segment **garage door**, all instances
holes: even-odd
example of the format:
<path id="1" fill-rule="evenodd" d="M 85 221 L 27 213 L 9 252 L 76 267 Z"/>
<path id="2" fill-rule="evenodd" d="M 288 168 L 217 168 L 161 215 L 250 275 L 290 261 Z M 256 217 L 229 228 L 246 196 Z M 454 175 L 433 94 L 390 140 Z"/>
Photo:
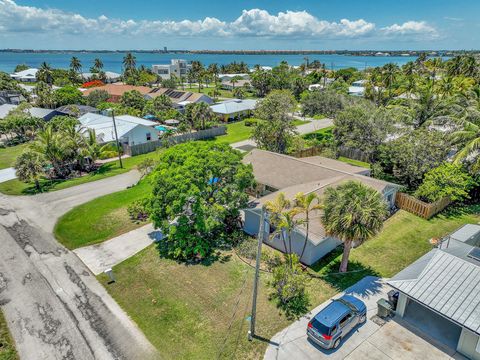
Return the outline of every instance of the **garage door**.
<path id="1" fill-rule="evenodd" d="M 456 349 L 461 332 L 461 327 L 432 311 L 420 304 L 410 299 L 406 308 L 404 319 L 406 320 L 428 336 L 453 349 Z"/>

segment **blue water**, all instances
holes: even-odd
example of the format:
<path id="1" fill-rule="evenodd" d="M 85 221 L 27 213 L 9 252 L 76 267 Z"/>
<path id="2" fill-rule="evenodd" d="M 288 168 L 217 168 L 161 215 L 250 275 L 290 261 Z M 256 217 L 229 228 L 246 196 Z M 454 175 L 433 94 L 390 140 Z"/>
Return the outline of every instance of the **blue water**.
<path id="1" fill-rule="evenodd" d="M 155 130 L 156 129 L 160 131 L 164 131 L 162 132 L 168 131 L 166 130 L 168 129 L 163 126 L 155 126 Z"/>
<path id="2" fill-rule="evenodd" d="M 79 58 L 83 66 L 83 71 L 88 71 L 93 64 L 93 60 L 98 57 L 103 61 L 105 71 L 121 72 L 124 53 L 43 53 L 26 53 L 0 52 L 0 71 L 12 72 L 17 64 L 26 64 L 31 67 L 39 67 L 40 64 L 45 61 L 55 68 L 68 68 L 72 56 Z M 171 59 L 178 58 L 185 59 L 189 61 L 196 60 L 201 61 L 204 65 L 208 65 L 212 63 L 227 64 L 234 61 L 239 62 L 244 61 L 250 68 L 256 65 L 269 66 L 277 66 L 281 61 L 285 60 L 292 65 L 299 65 L 305 62 L 305 55 L 237 55 L 223 54 L 219 55 L 215 54 L 168 54 L 134 53 L 136 57 L 137 65 L 143 65 L 150 68 L 153 64 L 164 64 L 169 63 Z M 408 57 L 392 56 L 388 57 L 333 55 L 308 55 L 309 61 L 318 60 L 323 63 L 330 69 L 336 69 L 348 67 L 355 67 L 361 70 L 368 66 L 369 67 L 381 66 L 391 62 L 402 65 L 416 58 L 414 57 Z"/>

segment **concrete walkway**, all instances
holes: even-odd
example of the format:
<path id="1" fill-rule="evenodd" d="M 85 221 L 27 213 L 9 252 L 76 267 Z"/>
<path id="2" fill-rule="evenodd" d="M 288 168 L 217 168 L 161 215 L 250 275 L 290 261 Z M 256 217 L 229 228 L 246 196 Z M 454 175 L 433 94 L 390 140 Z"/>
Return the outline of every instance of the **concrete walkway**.
<path id="1" fill-rule="evenodd" d="M 160 232 L 154 229 L 152 224 L 148 224 L 144 226 L 99 244 L 84 247 L 73 250 L 73 251 L 96 276 L 97 275 L 131 257 L 151 244 L 155 241 L 161 240 L 162 237 Z"/>
<path id="2" fill-rule="evenodd" d="M 15 173 L 15 169 L 11 167 L 9 168 L 1 169 L 0 172 L 0 183 L 2 183 L 17 178 L 16 174 Z"/>

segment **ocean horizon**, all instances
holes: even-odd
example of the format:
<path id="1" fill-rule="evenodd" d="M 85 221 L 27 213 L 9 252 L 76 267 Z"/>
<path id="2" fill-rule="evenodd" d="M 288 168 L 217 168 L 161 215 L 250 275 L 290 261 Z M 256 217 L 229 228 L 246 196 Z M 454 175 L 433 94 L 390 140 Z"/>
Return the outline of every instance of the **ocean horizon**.
<path id="1" fill-rule="evenodd" d="M 38 53 L 6 51 L 0 53 L 0 71 L 11 73 L 17 64 L 25 64 L 31 67 L 39 67 L 42 62 L 47 62 L 51 67 L 68 69 L 72 55 L 78 58 L 82 64 L 84 72 L 88 72 L 93 63 L 95 58 L 100 58 L 104 64 L 104 71 L 122 72 L 122 61 L 126 52 L 67 52 L 44 52 Z M 136 57 L 137 66 L 143 65 L 148 68 L 155 64 L 167 64 L 172 59 L 184 59 L 188 61 L 196 60 L 207 66 L 212 63 L 216 63 L 220 65 L 235 62 L 244 62 L 251 68 L 257 65 L 274 67 L 284 60 L 291 65 L 298 66 L 305 62 L 305 54 L 264 54 L 258 55 L 240 54 L 202 54 L 184 53 L 180 54 L 170 53 L 155 53 L 133 52 Z M 368 67 L 374 67 L 381 66 L 387 63 L 395 63 L 400 66 L 410 61 L 415 60 L 416 56 L 359 56 L 332 54 L 313 54 L 307 56 L 310 62 L 316 60 L 326 64 L 327 69 L 338 69 L 352 67 L 362 70 Z"/>

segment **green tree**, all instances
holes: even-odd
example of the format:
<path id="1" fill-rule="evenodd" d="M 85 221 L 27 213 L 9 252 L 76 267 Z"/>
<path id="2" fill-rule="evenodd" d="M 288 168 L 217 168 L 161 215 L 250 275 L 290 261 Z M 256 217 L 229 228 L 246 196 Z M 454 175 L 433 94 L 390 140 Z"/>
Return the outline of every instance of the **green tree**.
<path id="1" fill-rule="evenodd" d="M 454 143 L 459 145 L 460 149 L 456 155 L 454 160 L 456 164 L 465 163 L 471 163 L 473 171 L 480 172 L 480 157 L 478 153 L 480 149 L 480 125 L 478 125 L 473 122 L 467 121 L 463 121 L 463 127 L 459 130 L 455 131 L 453 135 L 453 139 Z"/>
<path id="2" fill-rule="evenodd" d="M 29 68 L 29 66 L 25 64 L 18 64 L 17 66 L 16 64 L 16 68 L 15 66 L 14 72 L 20 72 L 26 70 L 30 69 Z"/>
<path id="3" fill-rule="evenodd" d="M 196 130 L 201 130 L 206 129 L 213 120 L 215 118 L 214 114 L 210 108 L 209 105 L 203 102 L 194 103 L 188 104 L 185 108 L 185 112 L 184 116 L 187 121 L 190 125 L 190 127 Z"/>
<path id="4" fill-rule="evenodd" d="M 244 191 L 253 185 L 254 180 L 251 167 L 243 164 L 241 154 L 226 144 L 217 144 L 205 142 L 191 142 L 170 147 L 161 154 L 159 164 L 152 173 L 153 190 L 150 202 L 150 214 L 156 228 L 160 228 L 165 237 L 162 241 L 162 253 L 167 256 L 182 260 L 199 259 L 209 256 L 219 243 L 232 241 L 228 235 L 237 230 L 239 226 L 240 214 L 239 210 L 247 206 L 248 196 Z"/>
<path id="5" fill-rule="evenodd" d="M 252 87 L 256 90 L 258 96 L 263 97 L 269 92 L 272 87 L 273 77 L 271 71 L 264 70 L 260 69 L 257 69 L 250 75 Z"/>
<path id="6" fill-rule="evenodd" d="M 314 192 L 306 194 L 299 192 L 295 197 L 295 208 L 298 209 L 299 213 L 303 214 L 305 221 L 305 235 L 303 247 L 299 257 L 299 261 L 303 260 L 302 259 L 308 242 L 309 234 L 310 216 L 312 212 L 320 210 L 322 207 L 318 195 Z"/>
<path id="7" fill-rule="evenodd" d="M 83 96 L 83 93 L 74 86 L 66 86 L 61 88 L 54 91 L 53 95 L 56 106 L 60 106 L 73 104 L 77 104 L 79 105 L 84 104 L 85 100 Z"/>
<path id="8" fill-rule="evenodd" d="M 95 89 L 97 90 L 94 90 L 86 96 L 86 101 L 87 105 L 94 107 L 96 107 L 101 103 L 106 102 L 110 97 L 109 93 L 107 91 L 99 89 Z"/>
<path id="9" fill-rule="evenodd" d="M 288 147 L 291 143 L 296 133 L 296 127 L 293 125 L 291 115 L 296 110 L 296 102 L 292 94 L 286 90 L 274 90 L 258 104 L 255 110 L 255 116 L 265 121 L 260 122 L 255 128 L 253 132 L 252 137 L 256 142 L 259 148 L 283 154 L 287 152 Z"/>
<path id="10" fill-rule="evenodd" d="M 34 182 L 36 190 L 41 191 L 40 183 L 39 180 L 44 173 L 44 169 L 46 165 L 43 155 L 27 149 L 17 158 L 15 163 L 16 175 L 20 181 L 27 182 Z"/>
<path id="11" fill-rule="evenodd" d="M 415 196 L 423 200 L 430 202 L 434 202 L 448 197 L 451 201 L 461 201 L 469 197 L 469 191 L 475 184 L 474 179 L 458 165 L 449 163 L 444 163 L 438 167 L 433 169 L 426 173 L 423 182 L 415 192 Z"/>
<path id="12" fill-rule="evenodd" d="M 101 72 L 104 66 L 104 65 L 101 59 L 97 58 L 95 58 L 94 61 L 94 69 L 95 69 L 97 73 Z"/>
<path id="13" fill-rule="evenodd" d="M 39 70 L 37 74 L 37 79 L 51 86 L 52 85 L 54 81 L 52 67 L 51 69 L 50 65 L 45 62 L 42 62 L 40 66 Z"/>
<path id="14" fill-rule="evenodd" d="M 381 231 L 384 219 L 387 217 L 387 205 L 380 193 L 358 181 L 348 181 L 336 187 L 328 187 L 325 191 L 323 202 L 323 207 L 322 222 L 325 229 L 326 233 L 337 238 L 343 242 L 344 248 L 339 271 L 343 273 L 347 271 L 350 252 L 352 248 L 359 246 Z"/>
<path id="15" fill-rule="evenodd" d="M 313 116 L 317 115 L 321 115 L 325 116 L 334 117 L 348 105 L 349 103 L 346 97 L 343 95 L 331 90 L 325 90 L 323 91 L 310 91 L 303 96 L 301 100 L 302 107 L 302 111 L 303 115 Z"/>
<path id="16" fill-rule="evenodd" d="M 142 111 L 147 101 L 138 90 L 132 90 L 124 93 L 121 97 L 120 101 L 121 105 L 127 108 L 131 108 L 136 109 Z"/>
<path id="17" fill-rule="evenodd" d="M 124 67 L 125 71 L 135 69 L 136 67 L 136 57 L 130 52 L 128 52 L 124 57 L 122 62 Z"/>
<path id="18" fill-rule="evenodd" d="M 70 67 L 71 71 L 78 74 L 81 71 L 82 67 L 81 62 L 76 56 L 72 57 L 70 63 Z"/>

